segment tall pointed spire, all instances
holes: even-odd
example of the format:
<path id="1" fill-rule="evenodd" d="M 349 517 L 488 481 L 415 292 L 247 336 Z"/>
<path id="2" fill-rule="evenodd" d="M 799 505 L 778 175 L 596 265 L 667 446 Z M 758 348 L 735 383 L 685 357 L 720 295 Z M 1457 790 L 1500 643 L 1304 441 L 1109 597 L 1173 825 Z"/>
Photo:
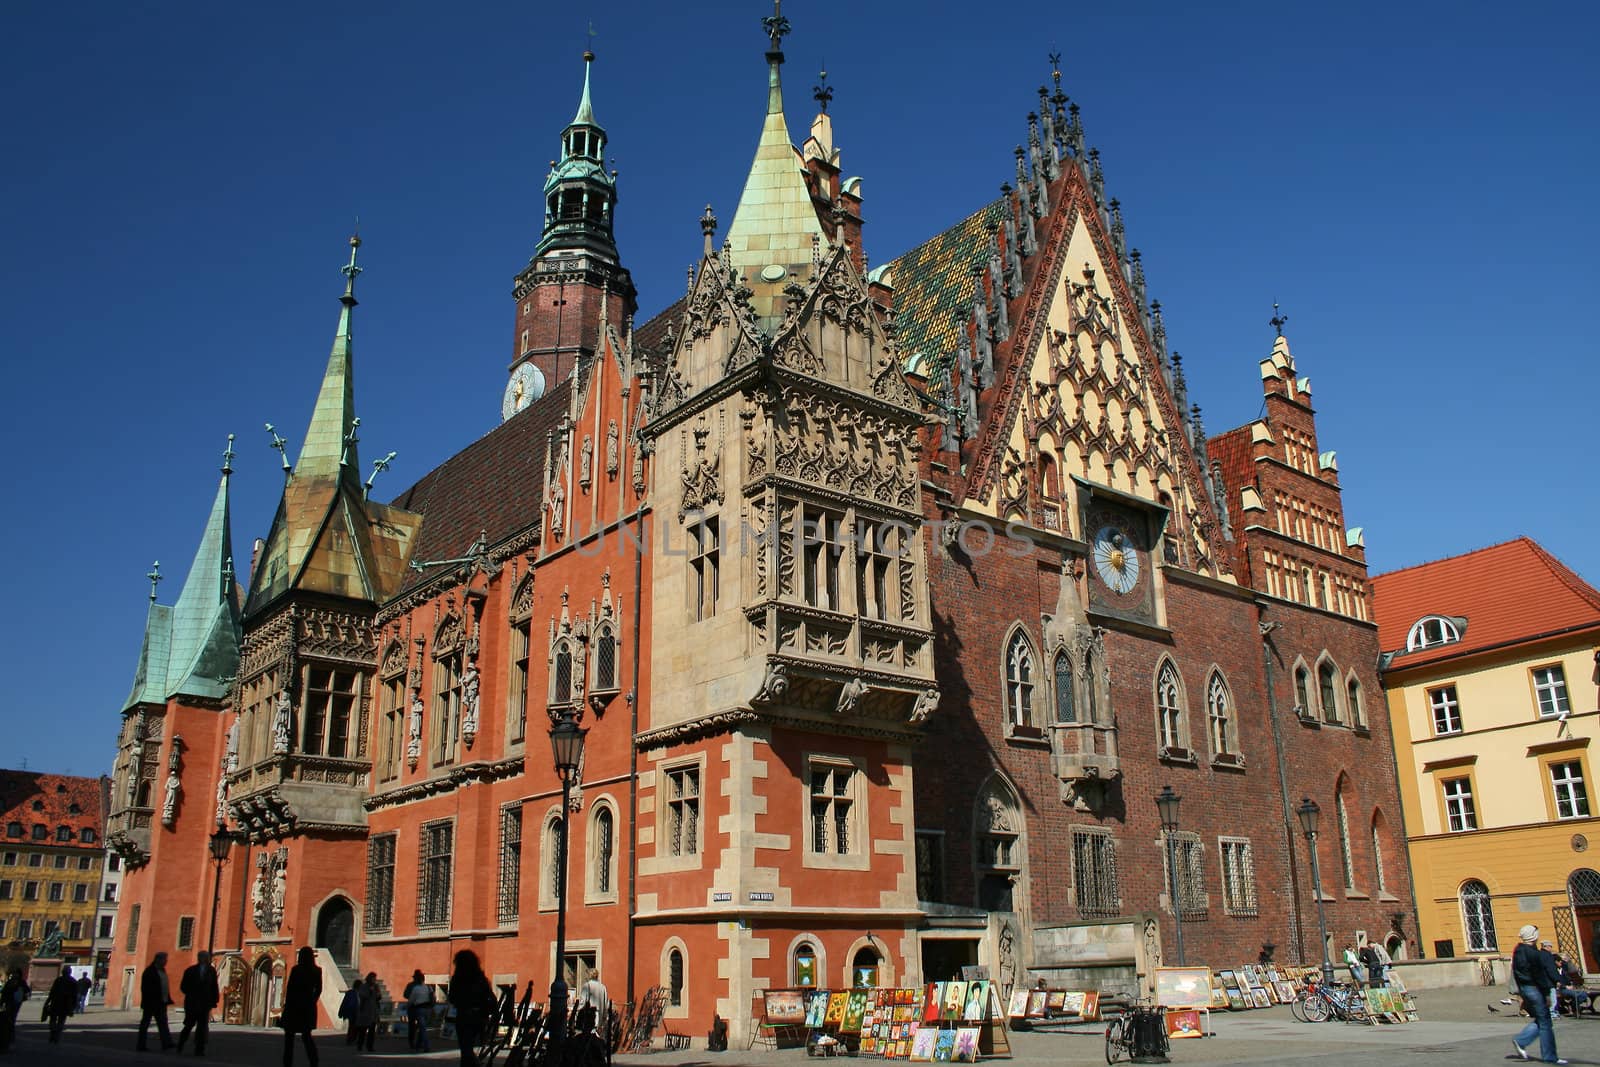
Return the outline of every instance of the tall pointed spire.
<path id="1" fill-rule="evenodd" d="M 337 330 L 321 388 L 294 472 L 294 477 L 349 477 L 359 486 L 360 460 L 351 434 L 355 426 L 353 368 L 353 311 L 357 304 L 354 288 L 356 278 L 363 270 L 356 262 L 361 240 L 357 234 L 349 238 L 350 260 L 341 270 L 347 278 Z"/>
<path id="2" fill-rule="evenodd" d="M 585 50 L 583 87 L 575 117 L 562 132 L 560 160 L 554 161 L 544 186 L 545 208 L 543 230 L 533 259 L 554 250 L 595 252 L 614 264 L 618 258 L 613 237 L 613 217 L 616 200 L 615 175 L 605 170 L 606 131 L 595 119 L 591 94 L 591 76 L 596 54 Z"/>
<path id="3" fill-rule="evenodd" d="M 769 67 L 767 108 L 755 156 L 726 239 L 731 252 L 732 265 L 753 284 L 758 315 L 768 319 L 772 313 L 778 288 L 789 275 L 805 276 L 809 269 L 813 237 L 832 241 L 821 225 L 788 131 L 784 113 L 780 70 L 783 63 L 782 38 L 790 32 L 789 20 L 781 14 L 781 0 L 774 0 L 774 14 L 761 20 L 770 44 L 765 56 Z M 764 292 L 762 279 L 771 293 Z"/>
<path id="4" fill-rule="evenodd" d="M 590 72 L 596 56 L 591 50 L 587 50 L 582 54 L 585 65 L 583 86 L 579 106 L 571 125 L 597 125 L 592 108 L 590 85 Z"/>
<path id="5" fill-rule="evenodd" d="M 221 696 L 225 681 L 236 672 L 240 637 L 239 612 L 232 572 L 230 497 L 234 436 L 230 434 L 224 455 L 220 482 L 202 537 L 172 615 L 172 632 L 168 690 L 206 696 Z"/>

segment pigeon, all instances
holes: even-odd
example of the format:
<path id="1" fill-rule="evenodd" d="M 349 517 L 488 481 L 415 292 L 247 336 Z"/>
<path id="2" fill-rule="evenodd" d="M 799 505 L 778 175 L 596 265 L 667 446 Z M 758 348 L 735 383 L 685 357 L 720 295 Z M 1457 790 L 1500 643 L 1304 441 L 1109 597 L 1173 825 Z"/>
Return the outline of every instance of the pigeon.
<path id="1" fill-rule="evenodd" d="M 1497 1015 L 1501 1012 L 1492 1004 L 1487 1005 L 1489 1013 Z"/>

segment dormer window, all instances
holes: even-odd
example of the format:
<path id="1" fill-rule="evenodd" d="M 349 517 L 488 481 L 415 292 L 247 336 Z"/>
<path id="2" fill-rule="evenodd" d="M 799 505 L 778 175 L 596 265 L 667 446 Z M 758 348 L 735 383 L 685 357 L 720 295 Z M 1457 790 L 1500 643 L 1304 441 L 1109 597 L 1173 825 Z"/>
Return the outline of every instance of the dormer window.
<path id="1" fill-rule="evenodd" d="M 1432 614 L 1423 618 L 1414 624 L 1408 634 L 1406 644 L 1406 651 L 1414 651 L 1459 641 L 1461 637 L 1461 621 Z"/>

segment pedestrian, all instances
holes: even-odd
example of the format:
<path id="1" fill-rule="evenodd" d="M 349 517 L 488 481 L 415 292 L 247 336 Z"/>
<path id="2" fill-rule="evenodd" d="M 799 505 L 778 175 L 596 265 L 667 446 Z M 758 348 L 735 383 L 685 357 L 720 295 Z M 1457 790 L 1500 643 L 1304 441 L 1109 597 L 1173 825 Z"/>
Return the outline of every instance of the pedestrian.
<path id="1" fill-rule="evenodd" d="M 494 990 L 483 972 L 477 955 L 470 950 L 461 950 L 454 956 L 454 969 L 448 988 L 448 998 L 456 1013 L 456 1027 L 461 1067 L 477 1067 L 476 1048 L 480 1037 L 492 1020 L 496 1006 Z"/>
<path id="2" fill-rule="evenodd" d="M 342 997 L 337 1013 L 338 1017 L 347 1022 L 346 1045 L 356 1044 L 359 1035 L 356 1022 L 356 1018 L 359 1002 L 359 982 L 348 987 Z"/>
<path id="3" fill-rule="evenodd" d="M 596 968 L 591 971 L 588 979 L 579 990 L 577 1002 L 580 1007 L 593 1007 L 595 1016 L 594 1031 L 604 1039 L 609 1040 L 609 1022 L 610 1004 L 608 991 L 601 979 L 600 969 Z"/>
<path id="4" fill-rule="evenodd" d="M 88 997 L 93 987 L 93 980 L 85 973 L 79 977 L 77 984 L 78 1001 L 76 1010 L 80 1013 L 86 1011 Z"/>
<path id="5" fill-rule="evenodd" d="M 281 1023 L 285 1033 L 283 1060 L 284 1067 L 291 1067 L 294 1059 L 294 1040 L 297 1033 L 301 1037 L 309 1063 L 314 1067 L 319 1063 L 318 1051 L 312 1037 L 317 1021 L 317 1010 L 322 988 L 322 976 L 313 951 L 309 946 L 302 946 L 297 952 L 297 962 L 291 970 L 285 987 Z"/>
<path id="6" fill-rule="evenodd" d="M 49 1043 L 58 1043 L 67 1018 L 76 1011 L 77 998 L 77 983 L 69 971 L 64 970 L 57 976 L 46 996 L 43 1013 L 49 1024 Z"/>
<path id="7" fill-rule="evenodd" d="M 5 983 L 0 986 L 0 1052 L 8 1050 L 14 1038 L 16 1020 L 22 1004 L 28 997 L 29 992 L 20 969 L 15 969 L 8 973 Z"/>
<path id="8" fill-rule="evenodd" d="M 1367 942 L 1361 945 L 1358 954 L 1367 975 L 1367 982 L 1369 986 L 1374 988 L 1382 986 L 1382 964 L 1372 943 Z"/>
<path id="9" fill-rule="evenodd" d="M 429 1032 L 434 1010 L 435 992 L 432 986 L 426 982 L 421 970 L 415 970 L 411 982 L 406 986 L 405 995 L 409 1043 L 412 1051 L 431 1052 Z"/>
<path id="10" fill-rule="evenodd" d="M 161 1051 L 168 1051 L 174 1048 L 167 1017 L 167 1007 L 173 1003 L 166 967 L 168 953 L 158 951 L 141 974 L 140 985 L 141 1008 L 142 1012 L 136 1047 L 137 1051 L 148 1051 L 148 1031 L 152 1022 L 156 1023 L 161 1041 Z"/>
<path id="11" fill-rule="evenodd" d="M 202 950 L 197 955 L 197 962 L 185 970 L 180 980 L 180 991 L 184 999 L 184 1023 L 177 1041 L 177 1051 L 180 1055 L 191 1031 L 195 1033 L 195 1055 L 204 1056 L 209 1034 L 210 1013 L 220 1001 L 220 987 L 217 973 L 212 965 L 210 952 Z"/>
<path id="12" fill-rule="evenodd" d="M 369 972 L 364 980 L 355 987 L 357 994 L 357 1005 L 354 1023 L 357 1035 L 357 1050 L 374 1051 L 375 1035 L 379 1018 L 381 993 L 375 972 Z"/>
<path id="13" fill-rule="evenodd" d="M 1374 942 L 1372 947 L 1379 966 L 1379 971 L 1375 985 L 1386 985 L 1388 976 L 1392 963 L 1392 959 L 1383 942 Z"/>
<path id="14" fill-rule="evenodd" d="M 1559 984 L 1559 977 L 1551 957 L 1538 948 L 1539 930 L 1531 923 L 1519 929 L 1519 942 L 1512 956 L 1513 977 L 1531 1020 L 1513 1040 L 1514 1052 L 1523 1060 L 1530 1059 L 1525 1048 L 1537 1035 L 1539 1043 L 1543 1062 L 1565 1064 L 1566 1060 L 1558 1058 L 1552 1018 L 1554 991 Z"/>
<path id="15" fill-rule="evenodd" d="M 1353 944 L 1347 944 L 1343 952 L 1343 957 L 1352 979 L 1358 985 L 1365 985 L 1367 973 Z"/>
<path id="16" fill-rule="evenodd" d="M 1591 996 L 1584 988 L 1584 974 L 1574 961 L 1558 953 L 1554 957 L 1561 979 L 1561 983 L 1557 990 L 1557 1002 L 1561 1014 L 1570 1013 L 1574 1019 L 1587 1008 L 1590 1014 L 1596 1014 Z"/>

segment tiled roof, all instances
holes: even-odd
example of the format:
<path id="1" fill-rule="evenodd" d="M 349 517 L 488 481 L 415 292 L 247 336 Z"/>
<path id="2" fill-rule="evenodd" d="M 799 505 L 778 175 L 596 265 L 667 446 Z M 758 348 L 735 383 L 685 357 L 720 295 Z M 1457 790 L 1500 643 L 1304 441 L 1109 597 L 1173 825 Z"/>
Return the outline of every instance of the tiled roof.
<path id="1" fill-rule="evenodd" d="M 103 816 L 101 808 L 102 788 L 100 779 L 16 770 L 0 770 L 0 840 L 9 845 L 36 844 L 54 846 L 102 847 Z M 24 829 L 22 838 L 11 837 L 6 831 L 11 822 L 19 822 Z M 65 825 L 71 832 L 71 841 L 57 841 L 57 829 Z M 36 824 L 45 826 L 48 832 L 42 840 L 35 841 L 33 828 Z M 83 829 L 93 830 L 94 838 L 86 843 L 80 839 Z M 40 805 L 40 810 L 34 810 L 35 801 Z"/>
<path id="2" fill-rule="evenodd" d="M 538 521 L 542 505 L 547 433 L 556 429 L 569 406 L 570 379 L 563 379 L 535 402 L 440 465 L 392 501 L 393 506 L 424 516 L 410 557 L 418 562 L 462 557 L 483 531 L 492 546 Z M 429 575 L 410 571 L 401 591 L 423 582 Z"/>
<path id="3" fill-rule="evenodd" d="M 665 340 L 668 327 L 680 322 L 688 297 L 681 297 L 642 324 L 635 327 L 633 341 L 635 351 L 645 353 L 653 369 L 658 369 L 656 357 Z"/>
<path id="4" fill-rule="evenodd" d="M 888 264 L 894 288 L 898 347 L 903 363 L 909 363 L 919 352 L 934 366 L 941 366 L 958 347 L 957 311 L 965 305 L 969 308 L 975 292 L 972 268 L 987 263 L 989 229 L 1002 218 L 1005 202 L 1001 197 Z M 944 377 L 929 367 L 928 377 Z"/>
<path id="5" fill-rule="evenodd" d="M 1372 577 L 1374 608 L 1382 649 L 1402 652 L 1394 661 L 1396 667 L 1407 667 L 1568 630 L 1600 626 L 1600 593 L 1531 539 L 1524 537 L 1457 556 Z M 1467 625 L 1460 641 L 1403 654 L 1407 636 L 1414 623 L 1428 615 L 1466 618 Z"/>

